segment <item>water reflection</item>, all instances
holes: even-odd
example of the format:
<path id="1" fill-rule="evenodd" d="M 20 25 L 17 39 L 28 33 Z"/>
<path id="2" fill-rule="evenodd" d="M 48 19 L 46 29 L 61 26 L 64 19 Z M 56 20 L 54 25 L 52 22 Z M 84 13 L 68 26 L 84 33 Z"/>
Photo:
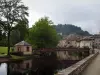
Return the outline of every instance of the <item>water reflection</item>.
<path id="1" fill-rule="evenodd" d="M 36 58 L 28 60 L 19 61 L 8 63 L 2 63 L 0 66 L 0 75 L 55 75 L 53 74 L 57 72 L 57 70 L 63 69 L 61 68 L 65 68 L 76 62 L 75 60 L 73 63 L 69 63 L 73 61 L 70 60 L 69 62 L 69 60 L 65 61 L 60 61 L 53 57 L 45 57 L 47 58 L 43 57 L 41 58 Z"/>
<path id="2" fill-rule="evenodd" d="M 6 63 L 2 63 L 1 65 L 0 63 L 0 75 L 7 75 L 7 64 Z"/>

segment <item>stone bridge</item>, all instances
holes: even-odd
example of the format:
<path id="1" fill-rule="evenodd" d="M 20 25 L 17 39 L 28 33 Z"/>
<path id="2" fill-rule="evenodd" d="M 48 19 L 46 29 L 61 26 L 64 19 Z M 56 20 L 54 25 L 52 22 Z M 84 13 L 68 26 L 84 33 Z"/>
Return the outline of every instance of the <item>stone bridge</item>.
<path id="1" fill-rule="evenodd" d="M 100 55 L 97 51 L 95 54 L 92 54 L 84 59 L 69 67 L 60 71 L 58 71 L 58 73 L 54 75 L 100 75 Z"/>

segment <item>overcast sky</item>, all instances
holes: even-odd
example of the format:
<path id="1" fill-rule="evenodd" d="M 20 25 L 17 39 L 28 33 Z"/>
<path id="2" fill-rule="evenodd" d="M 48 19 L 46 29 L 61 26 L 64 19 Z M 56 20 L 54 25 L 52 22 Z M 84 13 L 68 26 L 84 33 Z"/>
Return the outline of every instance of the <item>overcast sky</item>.
<path id="1" fill-rule="evenodd" d="M 53 24 L 66 24 L 64 23 L 69 24 L 73 24 L 77 26 L 79 26 L 84 30 L 86 30 L 90 32 L 91 33 L 99 33 L 100 31 L 100 0 L 21 0 L 23 1 L 25 5 L 29 7 L 29 22 L 30 28 L 34 23 L 34 22 L 38 20 L 38 19 L 42 17 L 47 16 L 55 23 Z"/>

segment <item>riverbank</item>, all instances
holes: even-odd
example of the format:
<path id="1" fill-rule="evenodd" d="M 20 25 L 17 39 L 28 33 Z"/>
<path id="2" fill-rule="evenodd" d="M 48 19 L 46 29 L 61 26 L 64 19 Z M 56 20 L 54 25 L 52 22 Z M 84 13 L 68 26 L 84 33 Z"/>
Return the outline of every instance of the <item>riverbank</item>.
<path id="1" fill-rule="evenodd" d="M 4 56 L 0 57 L 0 63 L 10 62 L 15 61 L 19 61 L 23 60 L 30 59 L 33 57 L 32 55 L 28 56 L 18 56 L 12 55 L 10 56 Z"/>

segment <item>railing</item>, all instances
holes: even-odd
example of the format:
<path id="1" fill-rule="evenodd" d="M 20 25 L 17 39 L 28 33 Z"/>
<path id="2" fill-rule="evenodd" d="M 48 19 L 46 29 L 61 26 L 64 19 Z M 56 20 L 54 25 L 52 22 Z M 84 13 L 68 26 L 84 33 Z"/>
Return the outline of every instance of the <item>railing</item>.
<path id="1" fill-rule="evenodd" d="M 67 52 L 72 51 L 70 52 L 76 51 L 74 52 L 78 51 L 81 52 L 85 51 L 89 51 L 91 49 L 87 48 L 40 48 L 42 49 L 37 49 L 34 51 L 41 52 L 50 52 L 63 51 L 69 51 Z"/>
<path id="2" fill-rule="evenodd" d="M 60 71 L 56 74 L 54 75 L 80 75 L 85 68 L 90 64 L 88 63 L 92 63 L 91 62 L 98 54 L 97 52 L 96 54 L 92 54 L 84 59 L 73 65 L 65 69 Z"/>

